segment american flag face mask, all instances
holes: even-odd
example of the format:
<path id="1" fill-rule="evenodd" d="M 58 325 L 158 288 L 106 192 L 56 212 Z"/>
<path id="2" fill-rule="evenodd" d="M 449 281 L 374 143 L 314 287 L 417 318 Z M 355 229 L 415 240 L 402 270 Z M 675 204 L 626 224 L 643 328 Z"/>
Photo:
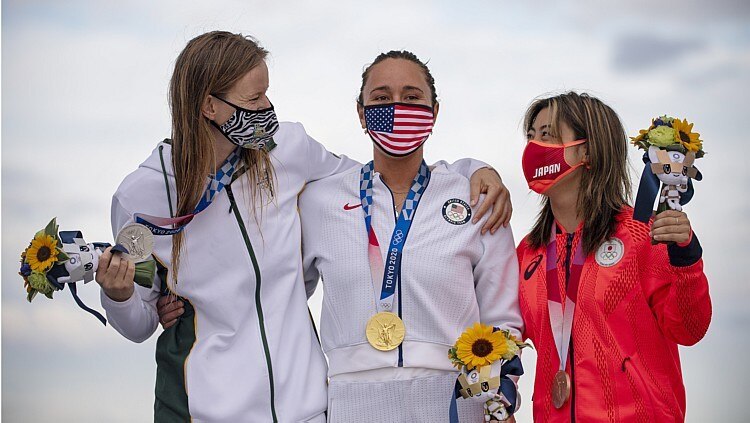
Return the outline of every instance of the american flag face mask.
<path id="1" fill-rule="evenodd" d="M 364 113 L 367 132 L 375 144 L 388 154 L 394 156 L 406 156 L 417 150 L 426 140 L 432 132 L 434 121 L 433 107 L 418 104 L 390 103 L 365 106 Z"/>

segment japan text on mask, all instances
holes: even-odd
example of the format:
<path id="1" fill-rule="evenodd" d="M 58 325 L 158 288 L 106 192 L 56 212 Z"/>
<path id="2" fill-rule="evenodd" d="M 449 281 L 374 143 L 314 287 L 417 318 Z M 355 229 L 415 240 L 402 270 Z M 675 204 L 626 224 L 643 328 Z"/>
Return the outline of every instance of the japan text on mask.
<path id="1" fill-rule="evenodd" d="M 565 159 L 565 149 L 585 143 L 587 139 L 579 139 L 568 143 L 558 144 L 549 144 L 532 140 L 528 142 L 522 156 L 522 166 L 526 180 L 530 189 L 542 195 L 562 179 L 579 167 L 584 165 L 584 160 L 574 165 L 569 165 Z"/>

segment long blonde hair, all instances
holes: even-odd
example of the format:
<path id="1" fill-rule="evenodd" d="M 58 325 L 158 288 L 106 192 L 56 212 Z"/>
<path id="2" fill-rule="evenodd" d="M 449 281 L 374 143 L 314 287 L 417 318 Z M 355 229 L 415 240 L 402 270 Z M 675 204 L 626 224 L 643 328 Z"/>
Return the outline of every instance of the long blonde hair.
<path id="1" fill-rule="evenodd" d="M 236 82 L 265 59 L 268 52 L 250 37 L 223 31 L 213 31 L 201 35 L 191 40 L 177 58 L 169 89 L 170 106 L 172 117 L 172 166 L 174 171 L 177 196 L 176 216 L 182 216 L 192 212 L 206 188 L 206 176 L 216 172 L 214 141 L 209 122 L 202 114 L 201 107 L 206 97 L 211 94 L 226 94 Z M 242 157 L 251 192 L 250 198 L 255 198 L 259 182 L 268 181 L 263 187 L 273 190 L 273 169 L 268 152 L 264 150 L 242 149 Z M 172 276 L 168 285 L 174 290 L 185 234 L 181 232 L 172 238 Z"/>
<path id="2" fill-rule="evenodd" d="M 583 249 L 587 254 L 593 251 L 604 241 L 613 235 L 616 223 L 615 219 L 623 205 L 627 204 L 631 197 L 631 185 L 627 168 L 627 136 L 620 120 L 614 110 L 596 98 L 584 93 L 568 92 L 554 97 L 539 99 L 533 102 L 525 114 L 524 125 L 525 132 L 530 130 L 534 120 L 541 110 L 549 107 L 551 118 L 550 133 L 559 137 L 561 122 L 567 124 L 573 131 L 576 139 L 587 138 L 588 168 L 584 170 L 581 177 L 577 202 L 577 213 L 583 220 Z M 540 248 L 548 242 L 554 219 L 549 198 L 544 196 L 542 207 L 528 239 L 531 248 Z"/>

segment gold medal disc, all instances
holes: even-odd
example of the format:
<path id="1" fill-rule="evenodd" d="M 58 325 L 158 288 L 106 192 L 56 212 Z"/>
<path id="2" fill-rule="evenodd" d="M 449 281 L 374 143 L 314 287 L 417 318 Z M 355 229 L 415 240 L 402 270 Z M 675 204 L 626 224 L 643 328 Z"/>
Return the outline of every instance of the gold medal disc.
<path id="1" fill-rule="evenodd" d="M 389 312 L 379 312 L 368 320 L 366 328 L 366 336 L 370 345 L 381 351 L 389 351 L 395 349 L 403 342 L 405 335 L 405 327 L 403 322 L 396 314 Z"/>
<path id="2" fill-rule="evenodd" d="M 571 383 L 569 375 L 565 371 L 559 370 L 555 375 L 552 383 L 551 392 L 552 402 L 555 408 L 558 409 L 562 408 L 569 398 L 571 390 Z"/>

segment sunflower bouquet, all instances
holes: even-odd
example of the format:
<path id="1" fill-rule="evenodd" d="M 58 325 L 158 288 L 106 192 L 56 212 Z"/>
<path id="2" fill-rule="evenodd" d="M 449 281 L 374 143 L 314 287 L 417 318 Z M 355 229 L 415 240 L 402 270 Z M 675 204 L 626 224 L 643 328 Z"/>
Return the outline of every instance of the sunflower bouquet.
<path id="1" fill-rule="evenodd" d="M 60 231 L 54 217 L 44 228 L 36 233 L 26 249 L 21 254 L 19 274 L 23 279 L 28 301 L 30 302 L 40 293 L 52 300 L 54 291 L 63 290 L 67 284 L 72 296 L 79 307 L 92 314 L 106 325 L 106 321 L 101 314 L 87 307 L 77 295 L 76 282 L 83 280 L 85 284 L 94 279 L 94 274 L 98 267 L 98 260 L 102 252 L 111 245 L 107 243 L 86 243 L 80 231 Z M 156 267 L 155 260 L 151 259 L 136 263 L 135 282 L 148 288 L 152 285 Z M 128 250 L 118 243 L 112 250 L 128 254 Z"/>
<path id="2" fill-rule="evenodd" d="M 520 375 L 522 371 L 518 357 L 520 350 L 531 345 L 518 340 L 509 330 L 499 329 L 477 322 L 462 333 L 454 345 L 448 352 L 448 357 L 452 364 L 461 372 L 458 378 L 456 391 L 463 398 L 480 397 L 486 400 L 484 406 L 486 421 L 507 419 L 509 415 L 507 408 L 511 406 L 511 402 L 501 391 L 502 379 L 507 379 L 508 383 L 512 383 L 506 376 L 511 375 Z M 514 366 L 505 366 L 513 361 Z M 497 368 L 501 369 L 498 375 Z"/>
<path id="3" fill-rule="evenodd" d="M 27 299 L 30 303 L 39 292 L 51 299 L 56 288 L 47 278 L 47 272 L 54 266 L 69 260 L 68 256 L 62 249 L 62 242 L 58 235 L 58 226 L 56 223 L 56 219 L 52 219 L 45 228 L 37 232 L 27 248 L 21 254 L 21 264 L 19 275 L 23 278 L 25 287 L 27 294 Z"/>
<path id="4" fill-rule="evenodd" d="M 656 212 L 660 213 L 668 209 L 682 211 L 682 206 L 692 198 L 693 190 L 691 179 L 702 180 L 702 175 L 694 165 L 695 159 L 702 158 L 705 154 L 700 134 L 693 131 L 693 124 L 684 119 L 664 115 L 653 119 L 649 128 L 640 130 L 638 136 L 631 138 L 633 145 L 645 151 L 643 160 L 646 165 L 639 187 L 634 216 L 638 220 L 646 222 L 651 218 L 653 204 L 657 194 L 659 194 L 659 204 Z"/>

